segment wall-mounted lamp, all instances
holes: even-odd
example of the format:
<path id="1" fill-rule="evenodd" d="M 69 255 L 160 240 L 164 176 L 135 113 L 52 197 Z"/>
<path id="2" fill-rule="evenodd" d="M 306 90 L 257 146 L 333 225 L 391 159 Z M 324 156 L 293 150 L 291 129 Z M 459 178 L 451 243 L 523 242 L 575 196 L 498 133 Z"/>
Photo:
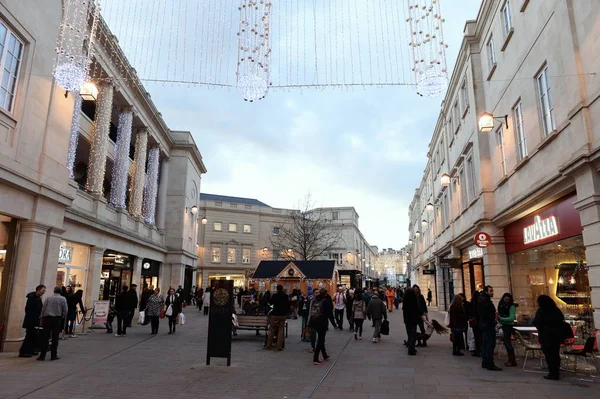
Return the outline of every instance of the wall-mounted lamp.
<path id="1" fill-rule="evenodd" d="M 268 251 L 268 249 L 269 248 L 265 247 L 263 249 L 264 252 Z"/>
<path id="2" fill-rule="evenodd" d="M 204 215 L 201 220 L 201 223 L 204 225 L 208 224 L 207 223 L 207 219 Z"/>
<path id="3" fill-rule="evenodd" d="M 198 207 L 195 205 L 191 207 L 191 213 L 192 215 L 196 215 L 198 212 Z"/>
<path id="4" fill-rule="evenodd" d="M 442 187 L 448 187 L 450 184 L 450 175 L 446 174 L 442 174 L 440 182 Z"/>
<path id="5" fill-rule="evenodd" d="M 434 209 L 434 205 L 432 203 L 428 203 L 426 206 L 426 210 L 429 212 L 432 212 Z"/>
<path id="6" fill-rule="evenodd" d="M 427 228 L 428 224 L 429 223 L 425 220 L 424 219 L 421 223 L 422 227 L 425 229 Z"/>
<path id="7" fill-rule="evenodd" d="M 420 233 L 421 232 L 417 231 L 416 230 L 415 237 L 419 238 L 420 237 Z"/>
<path id="8" fill-rule="evenodd" d="M 501 117 L 494 117 L 494 115 L 490 113 L 484 112 L 480 117 L 478 123 L 480 132 L 491 132 L 494 128 L 494 121 L 496 120 L 502 122 L 508 129 L 508 115 Z"/>
<path id="9" fill-rule="evenodd" d="M 409 245 L 412 245 L 413 244 L 413 240 L 411 239 L 409 239 L 408 242 Z"/>
<path id="10" fill-rule="evenodd" d="M 91 82 L 87 82 L 81 87 L 80 92 L 80 96 L 81 96 L 83 100 L 90 101 L 96 101 L 98 96 L 98 89 L 95 84 Z"/>

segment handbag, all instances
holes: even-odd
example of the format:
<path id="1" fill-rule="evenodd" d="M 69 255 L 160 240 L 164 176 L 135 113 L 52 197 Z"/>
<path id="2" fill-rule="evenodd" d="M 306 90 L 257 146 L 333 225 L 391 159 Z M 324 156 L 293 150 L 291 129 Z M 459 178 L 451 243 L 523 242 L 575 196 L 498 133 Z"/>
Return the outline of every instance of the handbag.
<path id="1" fill-rule="evenodd" d="M 160 318 L 163 319 L 165 318 L 166 314 L 165 310 L 163 307 L 160 312 Z"/>
<path id="2" fill-rule="evenodd" d="M 389 326 L 389 322 L 388 320 L 384 320 L 380 328 L 380 334 L 385 335 L 389 335 L 389 330 L 390 332 Z"/>

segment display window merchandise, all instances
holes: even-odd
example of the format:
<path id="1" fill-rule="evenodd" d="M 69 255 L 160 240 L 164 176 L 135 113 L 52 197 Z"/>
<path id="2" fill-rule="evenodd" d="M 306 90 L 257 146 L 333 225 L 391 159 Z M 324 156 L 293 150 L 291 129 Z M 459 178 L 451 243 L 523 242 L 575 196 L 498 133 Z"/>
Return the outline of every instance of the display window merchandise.
<path id="1" fill-rule="evenodd" d="M 484 270 L 484 265 L 483 258 L 484 254 L 483 249 L 476 246 L 472 246 L 462 250 L 462 266 L 460 271 L 462 278 L 463 285 L 462 290 L 469 299 L 474 290 L 482 291 L 485 285 Z"/>
<path id="2" fill-rule="evenodd" d="M 56 286 L 71 286 L 75 292 L 80 289 L 85 292 L 87 277 L 88 263 L 89 261 L 90 247 L 76 243 L 64 241 L 60 243 L 56 282 Z"/>

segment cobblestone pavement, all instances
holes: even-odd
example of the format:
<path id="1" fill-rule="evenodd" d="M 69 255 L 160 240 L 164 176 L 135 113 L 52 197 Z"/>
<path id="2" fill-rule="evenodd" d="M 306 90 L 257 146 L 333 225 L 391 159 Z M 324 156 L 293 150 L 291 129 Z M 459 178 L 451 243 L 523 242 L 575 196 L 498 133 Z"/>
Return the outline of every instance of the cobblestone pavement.
<path id="1" fill-rule="evenodd" d="M 136 326 L 128 331 L 127 337 L 118 338 L 100 331 L 60 342 L 58 362 L 38 362 L 33 359 L 20 359 L 9 353 L 0 354 L 0 399 L 34 398 L 55 399 L 84 399 L 142 396 L 146 399 L 211 398 L 229 399 L 246 398 L 382 399 L 389 398 L 434 398 L 445 397 L 468 398 L 572 398 L 599 397 L 600 379 L 571 374 L 557 382 L 545 381 L 539 372 L 523 372 L 521 368 L 492 372 L 481 369 L 479 360 L 470 356 L 452 357 L 448 337 L 434 336 L 426 348 L 420 348 L 416 357 L 408 357 L 402 344 L 405 335 L 400 312 L 390 314 L 391 334 L 378 344 L 371 343 L 372 329 L 369 322 L 365 322 L 364 340 L 356 342 L 350 332 L 330 331 L 327 337 L 327 347 L 332 359 L 323 366 L 313 366 L 308 343 L 300 342 L 300 320 L 290 320 L 289 336 L 284 352 L 262 350 L 263 339 L 250 331 L 242 331 L 233 341 L 232 366 L 228 368 L 222 359 L 213 359 L 211 366 L 205 366 L 207 325 L 207 317 L 188 307 L 186 325 L 179 327 L 176 335 L 167 335 L 166 321 L 162 321 L 159 336 L 150 337 L 150 326 Z M 437 320 L 442 321 L 444 315 L 431 313 Z M 529 365 L 533 368 L 538 363 L 534 360 Z"/>

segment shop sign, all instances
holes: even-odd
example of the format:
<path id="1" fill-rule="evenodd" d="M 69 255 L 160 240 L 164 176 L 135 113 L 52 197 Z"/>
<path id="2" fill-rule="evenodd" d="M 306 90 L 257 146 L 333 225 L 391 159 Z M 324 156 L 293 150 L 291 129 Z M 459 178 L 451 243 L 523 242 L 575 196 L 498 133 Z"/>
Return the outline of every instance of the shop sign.
<path id="1" fill-rule="evenodd" d="M 484 232 L 480 232 L 476 234 L 475 239 L 475 245 L 480 248 L 487 248 L 492 242 L 491 237 L 488 233 Z"/>
<path id="2" fill-rule="evenodd" d="M 94 313 L 92 321 L 92 324 L 104 325 L 107 321 L 110 305 L 110 301 L 94 301 Z"/>
<path id="3" fill-rule="evenodd" d="M 482 258 L 484 254 L 483 253 L 483 249 L 478 247 L 470 250 L 468 252 L 469 259 L 473 259 Z"/>
<path id="4" fill-rule="evenodd" d="M 449 258 L 445 259 L 440 259 L 440 262 L 439 267 L 442 268 L 459 268 L 461 263 L 459 258 Z"/>
<path id="5" fill-rule="evenodd" d="M 59 249 L 59 255 L 58 262 L 68 264 L 72 262 L 74 248 L 70 246 L 65 246 L 61 245 Z"/>
<path id="6" fill-rule="evenodd" d="M 227 366 L 231 365 L 231 334 L 232 320 L 231 311 L 233 307 L 233 281 L 229 280 L 211 280 L 211 292 L 210 299 L 207 346 L 207 360 L 206 364 L 210 366 L 210 361 L 211 357 L 227 358 Z"/>
<path id="7" fill-rule="evenodd" d="M 423 271 L 423 275 L 435 275 L 435 269 L 424 269 Z"/>
<path id="8" fill-rule="evenodd" d="M 116 265 L 125 265 L 127 262 L 127 258 L 125 257 L 117 256 L 114 261 Z"/>
<path id="9" fill-rule="evenodd" d="M 535 216 L 533 224 L 524 228 L 523 231 L 524 240 L 524 244 L 528 244 L 548 238 L 559 234 L 559 231 L 556 219 L 553 215 L 547 218 L 542 220 L 539 216 Z"/>

